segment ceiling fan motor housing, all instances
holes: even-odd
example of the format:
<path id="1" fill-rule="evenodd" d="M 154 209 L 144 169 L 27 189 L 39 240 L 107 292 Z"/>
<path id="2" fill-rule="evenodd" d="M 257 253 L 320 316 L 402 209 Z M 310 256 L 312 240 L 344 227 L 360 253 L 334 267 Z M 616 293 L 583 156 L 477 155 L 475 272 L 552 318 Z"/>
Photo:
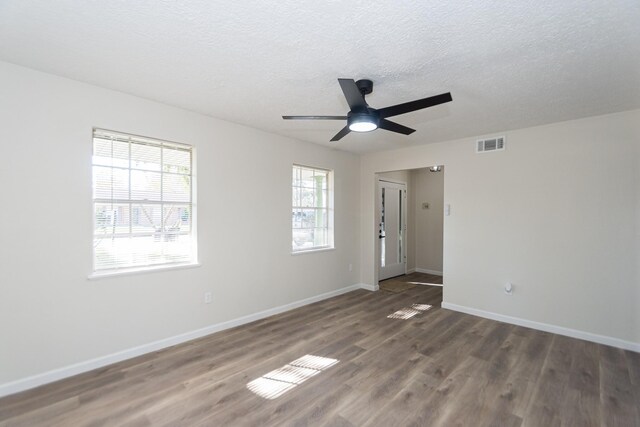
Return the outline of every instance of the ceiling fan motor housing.
<path id="1" fill-rule="evenodd" d="M 373 82 L 370 80 L 366 79 L 362 79 L 355 82 L 357 87 L 363 95 L 363 96 L 372 93 L 373 89 Z"/>

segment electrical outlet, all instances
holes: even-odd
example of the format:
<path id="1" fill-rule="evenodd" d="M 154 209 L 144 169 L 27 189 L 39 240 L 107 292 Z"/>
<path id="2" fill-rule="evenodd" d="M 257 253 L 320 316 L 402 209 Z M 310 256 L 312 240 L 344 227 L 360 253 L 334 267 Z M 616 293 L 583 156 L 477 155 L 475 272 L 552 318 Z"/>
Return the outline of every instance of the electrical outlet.
<path id="1" fill-rule="evenodd" d="M 353 265 L 350 263 L 348 267 L 349 268 L 349 272 L 353 271 Z"/>
<path id="2" fill-rule="evenodd" d="M 205 304 L 209 304 L 212 303 L 212 292 L 209 291 L 204 293 L 204 300 Z"/>

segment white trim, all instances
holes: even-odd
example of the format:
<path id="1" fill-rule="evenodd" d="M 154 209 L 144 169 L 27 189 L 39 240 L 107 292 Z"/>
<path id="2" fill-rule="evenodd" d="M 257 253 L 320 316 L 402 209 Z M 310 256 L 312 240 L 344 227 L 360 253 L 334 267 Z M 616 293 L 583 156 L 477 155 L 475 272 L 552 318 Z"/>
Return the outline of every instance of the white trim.
<path id="1" fill-rule="evenodd" d="M 415 272 L 429 274 L 441 276 L 443 276 L 443 272 L 441 271 L 431 270 L 429 269 L 415 268 Z"/>
<path id="2" fill-rule="evenodd" d="M 322 252 L 334 251 L 336 247 L 318 247 L 318 248 L 295 251 L 291 251 L 291 255 L 301 255 L 313 253 Z"/>
<path id="3" fill-rule="evenodd" d="M 402 185 L 407 186 L 407 182 L 399 180 L 395 180 L 387 178 L 382 177 L 378 177 L 378 181 L 386 182 L 387 183 L 398 184 Z"/>
<path id="4" fill-rule="evenodd" d="M 443 301 L 441 307 L 447 309 L 485 318 L 552 333 L 593 342 L 636 352 L 640 352 L 640 343 L 636 343 L 612 337 L 587 332 L 559 326 L 529 320 L 495 313 L 473 308 L 450 303 Z"/>
<path id="5" fill-rule="evenodd" d="M 410 274 L 416 272 L 416 269 L 414 268 L 410 268 L 412 269 L 408 269 L 406 272 L 406 274 Z"/>
<path id="6" fill-rule="evenodd" d="M 87 276 L 89 280 L 97 280 L 111 277 L 131 275 L 150 273 L 171 270 L 187 269 L 200 267 L 202 265 L 197 262 L 194 263 L 190 262 L 189 263 L 171 264 L 162 264 L 154 266 L 138 267 L 116 270 L 108 270 L 95 272 Z"/>
<path id="7" fill-rule="evenodd" d="M 379 284 L 373 285 L 361 283 L 357 285 L 360 287 L 358 288 L 374 292 L 379 290 Z"/>
<path id="8" fill-rule="evenodd" d="M 199 338 L 227 329 L 245 324 L 300 307 L 359 289 L 374 290 L 371 285 L 361 284 L 356 284 L 346 287 L 255 313 L 188 332 L 110 354 L 20 379 L 0 385 L 0 397 L 16 393 L 106 366 L 115 363 Z"/>

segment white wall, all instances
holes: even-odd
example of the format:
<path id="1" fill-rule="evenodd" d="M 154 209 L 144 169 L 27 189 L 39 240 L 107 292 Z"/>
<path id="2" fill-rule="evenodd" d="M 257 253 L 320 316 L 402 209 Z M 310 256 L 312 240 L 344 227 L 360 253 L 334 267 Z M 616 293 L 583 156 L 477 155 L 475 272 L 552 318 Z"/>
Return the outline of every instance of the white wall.
<path id="1" fill-rule="evenodd" d="M 444 183 L 446 173 L 444 166 L 441 172 L 432 172 L 427 168 L 411 170 L 411 178 L 413 185 L 413 194 L 414 202 L 410 207 L 414 213 L 415 231 L 415 267 L 418 269 L 442 272 L 443 259 Z M 423 202 L 429 203 L 429 209 L 422 209 Z"/>
<path id="2" fill-rule="evenodd" d="M 640 347 L 640 109 L 628 112 L 506 132 L 507 146 L 504 152 L 474 154 L 474 138 L 464 139 L 365 155 L 361 159 L 362 241 L 362 282 L 376 283 L 373 204 L 375 172 L 418 168 L 436 164 L 445 164 L 445 203 L 451 204 L 451 216 L 445 217 L 444 236 L 444 302 L 451 304 L 620 340 L 624 345 Z M 506 296 L 501 289 L 507 280 L 515 283 L 515 294 Z"/>
<path id="3" fill-rule="evenodd" d="M 359 159 L 354 155 L 281 137 L 146 100 L 0 62 L 0 118 L 2 161 L 0 172 L 2 191 L 0 214 L 0 384 L 130 348 L 351 285 L 359 281 Z M 91 138 L 93 126 L 195 145 L 197 154 L 199 268 L 143 274 L 89 281 L 92 263 Z M 335 170 L 335 251 L 291 256 L 291 166 L 293 162 Z M 203 292 L 212 290 L 215 302 L 203 305 Z"/>

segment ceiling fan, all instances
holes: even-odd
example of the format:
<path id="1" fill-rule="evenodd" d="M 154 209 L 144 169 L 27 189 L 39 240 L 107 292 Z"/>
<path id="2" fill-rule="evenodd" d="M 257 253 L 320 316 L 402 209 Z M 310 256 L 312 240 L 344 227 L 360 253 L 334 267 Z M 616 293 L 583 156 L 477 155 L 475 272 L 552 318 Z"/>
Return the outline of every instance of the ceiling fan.
<path id="1" fill-rule="evenodd" d="M 391 121 L 386 118 L 430 107 L 452 101 L 452 97 L 449 92 L 438 95 L 396 105 L 379 109 L 371 108 L 365 100 L 365 96 L 373 92 L 373 81 L 366 79 L 357 80 L 339 78 L 338 80 L 350 108 L 346 116 L 281 116 L 286 120 L 347 120 L 347 125 L 334 136 L 330 141 L 338 141 L 352 131 L 357 132 L 369 132 L 378 128 L 406 135 L 412 134 L 416 130 Z"/>

